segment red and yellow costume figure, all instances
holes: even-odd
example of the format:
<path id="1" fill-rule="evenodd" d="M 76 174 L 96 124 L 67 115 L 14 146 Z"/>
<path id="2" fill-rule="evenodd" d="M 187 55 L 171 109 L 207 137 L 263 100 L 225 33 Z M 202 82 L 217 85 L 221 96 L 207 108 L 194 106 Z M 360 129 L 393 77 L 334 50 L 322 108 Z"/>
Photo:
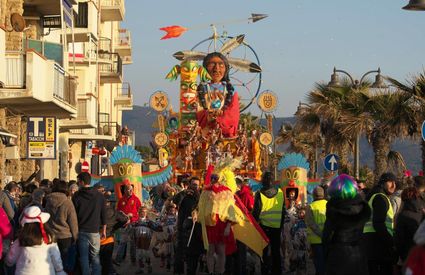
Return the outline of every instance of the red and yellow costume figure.
<path id="1" fill-rule="evenodd" d="M 206 182 L 198 204 L 198 220 L 202 226 L 204 246 L 208 251 L 207 258 L 211 260 L 213 258 L 214 252 L 217 253 L 217 264 L 220 268 L 216 271 L 220 273 L 222 263 L 224 273 L 224 261 L 221 261 L 225 254 L 230 254 L 236 249 L 235 240 L 236 239 L 244 243 L 254 251 L 261 257 L 263 249 L 267 246 L 268 240 L 264 233 L 238 197 L 234 195 L 237 188 L 233 170 L 241 164 L 239 159 L 224 158 L 218 165 L 213 172 L 217 173 L 211 176 L 211 183 Z M 212 169 L 208 168 L 207 179 L 209 179 Z M 209 267 L 214 264 L 207 261 Z M 211 273 L 214 271 L 209 268 Z"/>
<path id="2" fill-rule="evenodd" d="M 280 179 L 285 198 L 285 203 L 287 210 L 290 206 L 290 201 L 295 200 L 296 205 L 305 205 L 307 202 L 307 187 L 308 181 L 307 174 L 310 168 L 309 164 L 303 155 L 295 153 L 291 153 L 285 155 L 279 162 L 278 167 L 278 171 L 280 171 Z"/>
<path id="3" fill-rule="evenodd" d="M 203 65 L 207 70 L 212 79 L 210 83 L 201 83 L 198 87 L 198 99 L 200 103 L 199 110 L 196 116 L 198 123 L 202 128 L 215 129 L 215 125 L 219 125 L 222 131 L 223 137 L 228 138 L 233 138 L 237 136 L 238 125 L 240 116 L 239 111 L 239 98 L 230 82 L 229 75 L 229 64 L 227 58 L 222 54 L 218 52 L 214 52 L 207 55 L 203 61 Z"/>

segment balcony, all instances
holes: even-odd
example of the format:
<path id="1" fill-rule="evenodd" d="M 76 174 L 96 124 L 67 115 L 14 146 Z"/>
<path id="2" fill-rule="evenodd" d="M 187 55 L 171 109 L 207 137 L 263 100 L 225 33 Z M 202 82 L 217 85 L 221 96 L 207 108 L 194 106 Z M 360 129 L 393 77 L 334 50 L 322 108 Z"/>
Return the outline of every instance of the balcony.
<path id="1" fill-rule="evenodd" d="M 61 128 L 72 129 L 80 129 L 97 128 L 97 100 L 93 95 L 89 94 L 87 95 L 78 95 L 77 102 L 77 114 L 76 118 L 71 119 L 67 120 L 61 120 Z"/>
<path id="2" fill-rule="evenodd" d="M 75 117 L 77 112 L 76 99 L 76 90 L 77 82 L 75 77 L 71 76 L 58 64 L 54 60 L 50 60 L 35 51 L 31 49 L 24 53 L 20 52 L 6 52 L 5 59 L 5 79 L 0 80 L 4 84 L 0 91 L 0 105 L 7 105 L 20 111 L 27 115 L 38 116 L 55 116 L 58 118 L 66 118 Z"/>
<path id="3" fill-rule="evenodd" d="M 119 29 L 118 31 L 118 35 L 115 39 L 115 52 L 119 54 L 121 57 L 125 57 L 130 56 L 130 58 L 132 53 L 131 38 L 131 33 L 129 30 L 123 29 Z"/>
<path id="4" fill-rule="evenodd" d="M 98 115 L 98 129 L 97 134 L 100 135 L 106 135 L 114 137 L 114 141 L 115 140 L 120 130 L 120 127 L 118 123 L 110 121 L 110 114 L 108 113 L 99 112 Z"/>
<path id="5" fill-rule="evenodd" d="M 97 42 L 98 38 L 97 39 L 98 26 L 97 17 L 98 9 L 94 2 L 78 2 L 78 13 L 74 13 L 74 42 L 88 42 L 92 40 Z M 73 38 L 70 30 L 68 30 L 67 37 L 67 42 L 72 42 Z"/>
<path id="6" fill-rule="evenodd" d="M 124 0 L 102 0 L 101 3 L 101 21 L 105 22 L 106 21 L 123 21 L 125 13 L 125 7 Z"/>
<path id="7" fill-rule="evenodd" d="M 101 84 L 112 83 L 122 83 L 122 61 L 118 53 L 108 53 L 104 52 L 106 53 L 99 53 L 98 56 L 99 62 L 100 80 Z"/>
<path id="8" fill-rule="evenodd" d="M 23 40 L 23 47 L 24 51 L 31 50 L 36 52 L 41 55 L 45 57 L 46 59 L 55 61 L 55 62 L 61 66 L 63 66 L 63 48 L 62 44 L 37 40 L 29 39 L 25 39 L 27 40 Z"/>
<path id="9" fill-rule="evenodd" d="M 117 96 L 114 99 L 114 104 L 115 106 L 119 106 L 120 110 L 132 110 L 133 108 L 133 97 L 131 91 L 130 84 L 126 82 L 125 82 L 121 85 L 119 85 L 118 90 Z"/>
<path id="10" fill-rule="evenodd" d="M 95 42 L 91 41 L 92 42 L 82 42 L 71 44 L 70 42 L 69 47 L 69 57 L 68 59 L 70 66 L 74 61 L 80 65 L 87 65 L 96 64 L 97 53 L 96 48 L 97 50 L 97 46 Z M 72 48 L 74 45 L 74 49 Z M 74 56 L 75 54 L 75 58 L 74 60 Z"/>
<path id="11" fill-rule="evenodd" d="M 60 1 L 56 0 L 23 0 L 25 14 L 28 10 L 35 14 L 42 15 L 60 15 L 61 13 L 61 9 Z M 71 6 L 77 4 L 77 0 L 62 0 L 66 5 Z"/>

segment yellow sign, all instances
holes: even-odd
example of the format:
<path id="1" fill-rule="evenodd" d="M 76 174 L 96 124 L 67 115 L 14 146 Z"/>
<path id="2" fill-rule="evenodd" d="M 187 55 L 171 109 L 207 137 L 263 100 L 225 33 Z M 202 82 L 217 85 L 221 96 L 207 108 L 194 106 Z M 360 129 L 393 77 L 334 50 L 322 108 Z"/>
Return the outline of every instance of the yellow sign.
<path id="1" fill-rule="evenodd" d="M 159 146 L 160 147 L 165 146 L 168 142 L 168 135 L 162 132 L 160 132 L 155 135 L 154 140 L 155 144 Z"/>
<path id="2" fill-rule="evenodd" d="M 27 158 L 32 159 L 56 159 L 56 139 L 57 141 L 56 132 L 56 117 L 28 117 L 27 128 Z"/>
<path id="3" fill-rule="evenodd" d="M 46 135 L 45 140 L 48 141 L 55 141 L 55 118 L 46 118 Z"/>
<path id="4" fill-rule="evenodd" d="M 273 140 L 273 138 L 271 134 L 267 132 L 263 133 L 262 133 L 259 138 L 260 143 L 264 146 L 267 146 L 271 144 Z"/>
<path id="5" fill-rule="evenodd" d="M 150 98 L 150 107 L 156 111 L 158 112 L 162 112 L 163 111 L 168 107 L 169 103 L 168 97 L 166 93 L 161 91 L 156 91 Z"/>
<path id="6" fill-rule="evenodd" d="M 278 102 L 278 101 L 277 97 L 274 92 L 267 90 L 266 90 L 259 95 L 258 100 L 258 105 L 260 109 L 264 112 L 268 113 L 272 112 L 277 108 Z"/>

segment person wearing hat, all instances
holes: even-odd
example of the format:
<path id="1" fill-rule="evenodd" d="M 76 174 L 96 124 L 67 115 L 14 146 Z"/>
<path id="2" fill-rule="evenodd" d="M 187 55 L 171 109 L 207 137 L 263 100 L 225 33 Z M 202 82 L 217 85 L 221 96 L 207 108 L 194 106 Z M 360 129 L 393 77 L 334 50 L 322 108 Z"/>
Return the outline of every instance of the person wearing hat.
<path id="1" fill-rule="evenodd" d="M 316 275 L 325 275 L 324 256 L 322 242 L 322 234 L 326 218 L 326 209 L 327 201 L 325 198 L 324 190 L 321 186 L 317 186 L 313 192 L 313 202 L 306 207 L 305 221 L 307 225 L 307 239 L 311 246 L 313 253 L 313 260 L 316 272 Z"/>
<path id="2" fill-rule="evenodd" d="M 332 180 L 328 188 L 328 195 L 330 198 L 326 205 L 326 219 L 321 238 L 324 250 L 325 264 L 325 274 L 330 275 L 365 275 L 369 274 L 366 254 L 361 245 L 362 234 L 365 223 L 369 220 L 371 212 L 367 204 L 359 194 L 357 184 L 353 178 L 345 174 L 341 174 Z M 370 273 L 371 275 L 376 273 Z"/>
<path id="3" fill-rule="evenodd" d="M 212 79 L 210 83 L 200 83 L 198 86 L 198 98 L 202 109 L 196 113 L 197 121 L 202 129 L 206 128 L 211 130 L 219 128 L 223 136 L 227 138 L 235 137 L 237 133 L 240 115 L 239 112 L 239 97 L 233 86 L 230 82 L 229 71 L 230 69 L 227 57 L 218 52 L 213 52 L 204 57 L 203 65 L 207 70 Z"/>
<path id="4" fill-rule="evenodd" d="M 369 270 L 370 274 L 375 274 L 380 275 L 391 274 L 393 270 L 393 266 L 396 262 L 398 257 L 396 256 L 393 237 L 394 229 L 394 211 L 390 201 L 390 196 L 396 191 L 396 176 L 391 173 L 383 173 L 380 178 L 377 185 L 373 187 L 367 199 L 369 205 L 372 211 L 371 217 L 364 227 L 364 241 L 367 253 Z"/>
<path id="5" fill-rule="evenodd" d="M 5 260 L 7 266 L 11 266 L 16 264 L 16 268 L 15 275 L 25 275 L 40 274 L 53 275 L 55 274 L 66 275 L 66 272 L 64 272 L 60 253 L 57 244 L 53 241 L 53 237 L 45 223 L 50 219 L 50 213 L 42 212 L 38 206 L 28 206 L 24 211 L 20 223 L 22 227 L 17 240 L 12 244 Z"/>

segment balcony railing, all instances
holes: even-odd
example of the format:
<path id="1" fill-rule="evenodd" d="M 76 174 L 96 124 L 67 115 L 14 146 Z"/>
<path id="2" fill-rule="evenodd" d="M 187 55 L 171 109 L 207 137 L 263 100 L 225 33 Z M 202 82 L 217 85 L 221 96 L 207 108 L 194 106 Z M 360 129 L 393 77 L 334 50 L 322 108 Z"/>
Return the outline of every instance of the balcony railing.
<path id="1" fill-rule="evenodd" d="M 112 43 L 110 38 L 102 37 L 100 37 L 99 40 L 99 53 L 111 53 L 112 51 Z"/>
<path id="2" fill-rule="evenodd" d="M 133 106 L 133 97 L 131 91 L 130 84 L 127 82 L 125 82 L 118 86 L 117 96 L 114 99 L 114 104 L 120 106 L 121 111 L 122 110 L 132 110 Z"/>
<path id="3" fill-rule="evenodd" d="M 131 33 L 129 30 L 125 29 L 119 29 L 118 31 L 118 35 L 115 40 L 115 45 L 118 47 L 131 47 Z"/>
<path id="4" fill-rule="evenodd" d="M 129 56 L 131 58 L 132 51 L 131 42 L 131 32 L 125 29 L 118 29 L 118 34 L 114 40 L 114 52 L 116 52 L 121 55 L 120 56 L 124 58 Z"/>
<path id="5" fill-rule="evenodd" d="M 51 112 L 60 117 L 67 117 L 71 114 L 76 114 L 76 91 L 77 83 L 76 78 L 67 73 L 62 67 L 53 60 L 46 60 L 46 58 L 33 50 L 25 52 L 14 52 L 6 51 L 5 58 L 6 67 L 4 88 L 8 91 L 1 94 L 0 101 L 5 102 L 11 105 L 22 105 L 20 110 L 26 110 L 32 114 L 39 112 Z M 38 105 L 40 102 L 53 104 Z M 25 98 L 25 101 L 15 100 L 19 98 Z"/>
<path id="6" fill-rule="evenodd" d="M 132 94 L 131 95 L 131 90 L 130 83 L 126 82 L 125 82 L 123 83 L 122 83 L 121 87 L 118 87 L 118 96 L 122 97 L 126 97 L 131 98 Z"/>
<path id="7" fill-rule="evenodd" d="M 113 129 L 115 129 L 115 134 L 117 135 L 120 128 L 119 124 L 116 122 L 109 121 L 110 116 L 109 113 L 98 112 L 98 134 L 101 135 L 112 135 L 113 133 Z"/>
<path id="8" fill-rule="evenodd" d="M 78 62 L 88 62 L 88 63 L 97 61 L 96 60 L 97 54 L 97 49 L 96 51 L 97 46 L 95 42 L 83 42 L 79 43 L 75 43 L 75 61 Z M 72 48 L 72 43 L 70 46 L 69 58 L 69 62 L 72 63 L 74 59 L 73 56 L 74 52 Z"/>
<path id="9" fill-rule="evenodd" d="M 102 53 L 104 54 L 99 54 L 99 58 L 111 62 L 109 63 L 100 64 L 100 72 L 103 73 L 115 73 L 121 75 L 122 73 L 122 61 L 120 57 L 117 53 Z"/>
<path id="10" fill-rule="evenodd" d="M 25 39 L 27 40 L 23 40 L 23 47 L 24 51 L 31 49 L 35 50 L 35 51 L 44 56 L 49 60 L 53 60 L 61 66 L 63 66 L 63 45 L 56 43 L 30 39 Z"/>
<path id="11" fill-rule="evenodd" d="M 118 83 L 122 82 L 122 61 L 118 53 L 99 53 L 99 58 L 102 62 L 99 62 L 99 69 L 101 76 L 101 80 L 105 83 Z"/>
<path id="12" fill-rule="evenodd" d="M 59 66 L 56 63 L 54 67 L 55 68 L 54 75 L 54 91 L 53 93 L 54 97 L 67 103 L 73 106 L 76 106 L 76 83 L 75 78 L 71 76 Z"/>
<path id="13" fill-rule="evenodd" d="M 6 72 L 5 87 L 12 88 L 25 88 L 25 55 L 20 52 L 8 52 L 5 58 L 6 67 L 5 70 Z"/>

